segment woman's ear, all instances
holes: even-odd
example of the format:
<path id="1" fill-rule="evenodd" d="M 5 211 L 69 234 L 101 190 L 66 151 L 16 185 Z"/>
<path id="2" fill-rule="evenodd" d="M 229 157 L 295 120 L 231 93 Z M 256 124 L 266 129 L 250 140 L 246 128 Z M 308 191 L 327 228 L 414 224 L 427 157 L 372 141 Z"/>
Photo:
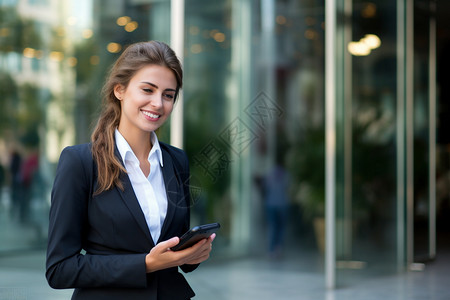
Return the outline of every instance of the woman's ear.
<path id="1" fill-rule="evenodd" d="M 121 84 L 116 84 L 114 87 L 114 93 L 115 97 L 119 100 L 122 100 L 123 97 L 122 96 L 124 92 L 125 89 L 124 88 Z"/>

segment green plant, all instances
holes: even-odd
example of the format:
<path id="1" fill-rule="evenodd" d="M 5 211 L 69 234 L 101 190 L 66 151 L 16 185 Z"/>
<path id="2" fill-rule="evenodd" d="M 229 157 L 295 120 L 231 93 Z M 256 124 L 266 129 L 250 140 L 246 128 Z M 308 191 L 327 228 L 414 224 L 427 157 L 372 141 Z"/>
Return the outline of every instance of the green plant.
<path id="1" fill-rule="evenodd" d="M 325 133 L 323 127 L 307 128 L 302 136 L 294 145 L 288 158 L 288 166 L 293 178 L 293 188 L 295 201 L 300 205 L 303 217 L 307 220 L 311 220 L 316 217 L 323 217 L 325 210 L 325 188 L 324 184 L 325 180 L 325 154 L 324 150 L 325 144 Z"/>

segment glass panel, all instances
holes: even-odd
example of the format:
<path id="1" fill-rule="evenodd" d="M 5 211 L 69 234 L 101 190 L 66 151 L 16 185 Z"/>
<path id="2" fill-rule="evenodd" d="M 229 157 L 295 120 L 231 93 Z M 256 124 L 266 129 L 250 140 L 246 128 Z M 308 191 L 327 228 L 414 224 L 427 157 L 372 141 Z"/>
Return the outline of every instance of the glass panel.
<path id="1" fill-rule="evenodd" d="M 440 0 L 437 3 L 437 12 L 436 16 L 437 22 L 437 82 L 438 88 L 437 119 L 437 141 L 438 145 L 437 149 L 436 180 L 436 207 L 437 215 L 436 217 L 438 254 L 441 250 L 448 251 L 450 243 L 450 210 L 450 146 L 450 87 L 448 84 L 450 81 L 450 58 L 448 54 L 450 50 L 450 18 L 447 17 L 450 10 L 450 1 Z"/>
<path id="2" fill-rule="evenodd" d="M 323 46 L 324 9 L 322 1 L 200 1 L 188 0 L 186 4 L 185 101 L 185 145 L 191 159 L 193 175 L 192 189 L 200 198 L 194 198 L 193 222 L 219 221 L 224 225 L 218 243 L 223 243 L 224 254 L 251 253 L 267 254 L 270 250 L 269 229 L 278 226 L 284 232 L 283 247 L 290 258 L 298 258 L 301 251 L 319 258 L 306 261 L 315 271 L 320 265 L 320 252 L 323 248 L 323 237 L 314 238 L 313 216 L 323 216 L 324 175 L 323 156 L 324 139 L 323 124 Z M 0 250 L 21 249 L 45 245 L 49 202 L 55 167 L 61 150 L 68 145 L 87 142 L 100 105 L 99 94 L 107 69 L 128 43 L 152 39 L 169 42 L 170 16 L 170 1 L 140 0 L 77 0 L 60 2 L 38 1 L 17 1 L 0 1 L 0 84 L 1 96 L 0 140 L 2 175 L 0 233 L 1 241 Z M 159 132 L 161 140 L 169 141 L 169 133 L 167 125 Z M 285 194 L 280 204 L 272 195 Z M 271 185 L 279 178 L 285 178 L 277 185 Z M 281 207 L 269 210 L 270 204 Z M 280 162 L 284 167 L 275 167 Z"/>
<path id="3" fill-rule="evenodd" d="M 45 247 L 50 193 L 56 164 L 63 146 L 89 141 L 91 126 L 96 119 L 100 101 L 99 95 L 107 70 L 112 62 L 129 42 L 157 39 L 168 42 L 170 26 L 170 1 L 119 1 L 91 0 L 53 1 L 34 1 L 12 1 L 0 1 L 0 96 L 0 168 L 0 251 L 18 249 L 28 249 L 36 247 Z"/>
<path id="4" fill-rule="evenodd" d="M 415 262 L 421 261 L 429 259 L 429 207 L 430 203 L 429 194 L 429 108 L 429 35 L 430 7 L 428 1 L 415 1 L 414 14 L 414 94 L 414 258 Z"/>
<path id="5" fill-rule="evenodd" d="M 218 242 L 223 255 L 247 254 L 252 253 L 274 257 L 288 257 L 287 266 L 294 259 L 305 259 L 295 267 L 320 270 L 324 243 L 322 226 L 315 237 L 314 219 L 324 215 L 324 92 L 323 88 L 324 10 L 322 1 L 200 1 L 190 0 L 186 2 L 185 96 L 185 144 L 192 166 L 193 224 L 219 220 L 223 226 Z M 72 0 L 60 5 L 53 1 L 23 1 L 19 9 L 16 1 L 1 1 L 0 58 L 2 105 L 0 129 L 1 164 L 4 170 L 0 215 L 2 250 L 45 246 L 49 199 L 55 166 L 62 148 L 72 144 L 87 142 L 100 105 L 99 93 L 108 68 L 128 43 L 151 39 L 169 41 L 170 17 L 170 1 Z M 167 125 L 159 133 L 161 141 L 169 141 L 169 133 Z M 22 195 L 17 196 L 17 191 L 26 195 L 28 205 L 22 206 Z M 281 231 L 282 240 L 273 239 L 274 230 Z M 20 214 L 27 224 L 20 225 Z M 30 11 L 40 11 L 32 18 Z M 30 189 L 22 188 L 26 181 Z"/>
<path id="6" fill-rule="evenodd" d="M 304 265 L 315 270 L 319 268 L 324 245 L 323 227 L 318 229 L 319 237 L 315 237 L 313 225 L 315 217 L 324 216 L 324 52 L 324 9 L 322 1 L 190 1 L 186 4 L 186 47 L 185 65 L 186 69 L 185 102 L 185 145 L 191 160 L 194 179 L 201 185 L 201 197 L 193 207 L 194 221 L 220 221 L 224 226 L 217 240 L 224 255 L 250 253 L 295 259 L 305 259 Z M 274 230 L 279 230 L 283 238 L 279 240 L 271 238 Z"/>
<path id="7" fill-rule="evenodd" d="M 342 47 L 339 51 L 338 75 L 339 81 L 338 105 L 337 184 L 337 271 L 338 285 L 344 285 L 352 281 L 375 274 L 394 271 L 397 259 L 396 234 L 397 230 L 396 215 L 396 107 L 397 103 L 396 94 L 397 75 L 396 66 L 396 47 L 397 43 L 396 30 L 396 5 L 396 1 L 381 1 L 371 2 L 356 0 L 339 0 L 338 37 Z"/>
<path id="8" fill-rule="evenodd" d="M 213 1 L 191 0 L 186 2 L 185 11 L 185 44 L 184 71 L 184 113 L 185 149 L 190 157 L 191 167 L 191 191 L 193 195 L 191 212 L 193 225 L 209 222 L 221 222 L 220 238 L 215 242 L 229 244 L 232 213 L 231 201 L 229 192 L 230 186 L 230 173 L 231 163 L 236 164 L 233 154 L 220 137 L 226 128 L 228 111 L 227 100 L 227 90 L 231 75 L 230 67 L 232 38 L 231 33 L 231 10 L 230 3 L 226 1 Z M 224 249 L 219 245 L 216 249 Z"/>

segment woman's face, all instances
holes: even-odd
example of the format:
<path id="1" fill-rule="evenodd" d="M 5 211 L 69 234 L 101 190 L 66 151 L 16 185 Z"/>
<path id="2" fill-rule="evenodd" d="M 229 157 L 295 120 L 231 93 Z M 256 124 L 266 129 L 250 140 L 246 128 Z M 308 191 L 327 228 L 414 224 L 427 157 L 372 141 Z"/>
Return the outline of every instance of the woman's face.
<path id="1" fill-rule="evenodd" d="M 122 112 L 120 117 L 119 130 L 122 134 L 142 134 L 142 132 L 149 132 L 154 131 L 160 127 L 167 119 L 170 115 L 173 109 L 177 85 L 176 79 L 171 70 L 166 67 L 155 65 L 147 65 L 138 71 L 132 78 L 126 88 L 121 85 L 117 85 L 114 90 L 115 95 L 121 102 L 121 108 Z"/>

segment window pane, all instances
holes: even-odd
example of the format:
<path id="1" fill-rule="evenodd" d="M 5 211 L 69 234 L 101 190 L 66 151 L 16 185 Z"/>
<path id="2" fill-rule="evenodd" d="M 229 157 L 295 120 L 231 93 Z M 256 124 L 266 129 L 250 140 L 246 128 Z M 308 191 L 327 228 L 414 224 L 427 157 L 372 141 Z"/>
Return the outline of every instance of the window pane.
<path id="1" fill-rule="evenodd" d="M 50 193 L 55 169 L 61 150 L 66 146 L 90 141 L 90 133 L 100 107 L 100 90 L 109 67 L 127 45 L 134 42 L 156 39 L 168 42 L 170 31 L 170 1 L 120 1 L 90 0 L 52 1 L 41 0 L 37 1 L 21 1 L 20 6 L 17 1 L 0 1 L 0 96 L 1 108 L 0 115 L 0 234 L 0 250 L 25 249 L 36 247 L 45 247 Z"/>

